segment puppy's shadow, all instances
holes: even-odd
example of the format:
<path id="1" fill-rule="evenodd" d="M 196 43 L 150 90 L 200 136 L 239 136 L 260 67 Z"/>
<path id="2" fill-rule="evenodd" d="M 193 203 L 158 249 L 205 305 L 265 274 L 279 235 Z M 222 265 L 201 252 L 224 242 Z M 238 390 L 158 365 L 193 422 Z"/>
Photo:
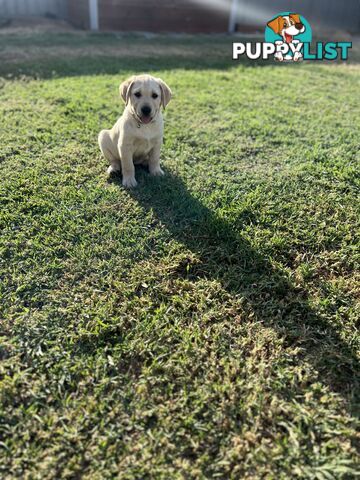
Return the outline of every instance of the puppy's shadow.
<path id="1" fill-rule="evenodd" d="M 242 298 L 254 314 L 256 319 L 273 328 L 283 337 L 285 345 L 299 345 L 302 354 L 317 370 L 322 381 L 327 383 L 332 390 L 347 397 L 352 406 L 353 396 L 358 392 L 357 385 L 359 364 L 356 355 L 341 337 L 338 331 L 310 307 L 307 291 L 294 287 L 282 271 L 276 268 L 241 236 L 241 225 L 237 231 L 226 221 L 218 217 L 205 206 L 189 191 L 181 178 L 166 170 L 166 176 L 152 179 L 143 167 L 137 167 L 136 175 L 139 182 L 138 188 L 129 191 L 131 196 L 135 199 L 147 210 L 152 210 L 159 221 L 166 226 L 173 237 L 183 244 L 200 258 L 200 262 L 180 270 L 180 274 L 195 280 L 199 278 L 217 279 L 231 296 Z M 117 175 L 108 181 L 121 185 L 121 175 Z M 241 221 L 248 222 L 248 213 Z"/>

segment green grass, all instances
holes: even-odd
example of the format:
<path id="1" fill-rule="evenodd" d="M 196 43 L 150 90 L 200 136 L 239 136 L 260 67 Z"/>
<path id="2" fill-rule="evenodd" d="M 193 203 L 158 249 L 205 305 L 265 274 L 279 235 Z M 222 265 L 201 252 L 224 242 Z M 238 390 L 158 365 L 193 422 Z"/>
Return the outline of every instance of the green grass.
<path id="1" fill-rule="evenodd" d="M 359 287 L 359 67 L 357 63 L 288 65 L 232 63 L 229 37 L 152 38 L 75 34 L 0 37 L 0 110 L 1 114 L 0 143 L 0 292 L 1 334 L 0 357 L 0 477 L 8 479 L 210 479 L 347 479 L 357 477 L 357 406 Z M 131 74 L 144 71 L 163 77 L 175 94 L 165 113 L 165 138 L 162 156 L 166 177 L 152 178 L 140 168 L 137 172 L 139 187 L 132 192 L 122 189 L 119 177 L 107 182 L 105 160 L 101 158 L 96 141 L 99 130 L 111 127 L 123 107 L 118 97 L 118 84 Z"/>

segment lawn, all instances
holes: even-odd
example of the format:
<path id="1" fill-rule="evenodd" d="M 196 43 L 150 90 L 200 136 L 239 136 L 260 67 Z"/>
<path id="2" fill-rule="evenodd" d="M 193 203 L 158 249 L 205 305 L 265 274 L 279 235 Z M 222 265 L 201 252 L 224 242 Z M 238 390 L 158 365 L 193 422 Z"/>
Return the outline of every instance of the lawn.
<path id="1" fill-rule="evenodd" d="M 355 60 L 344 65 L 318 62 L 289 65 L 231 62 L 231 38 L 93 35 L 77 32 L 64 34 L 0 35 L 0 231 L 0 362 L 0 477 L 6 479 L 91 479 L 158 480 L 199 479 L 351 479 L 357 477 L 359 340 L 356 323 L 359 317 L 359 210 L 360 66 Z M 97 133 L 111 126 L 123 109 L 117 87 L 128 75 L 146 71 L 164 78 L 175 94 L 165 113 L 165 139 L 161 158 L 167 176 L 153 179 L 142 169 L 137 170 L 138 188 L 124 191 L 119 178 L 106 179 L 106 164 L 97 147 Z"/>

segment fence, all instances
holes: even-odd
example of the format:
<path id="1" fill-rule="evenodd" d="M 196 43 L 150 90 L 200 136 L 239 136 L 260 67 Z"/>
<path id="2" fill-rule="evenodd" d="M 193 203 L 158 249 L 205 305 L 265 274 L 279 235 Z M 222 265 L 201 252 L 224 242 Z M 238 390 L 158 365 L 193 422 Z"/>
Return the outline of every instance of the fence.
<path id="1" fill-rule="evenodd" d="M 348 30 L 352 32 L 360 32 L 360 0 L 354 0 L 270 0 L 232 0 L 236 7 L 236 13 L 233 18 L 233 24 L 237 23 L 240 27 L 250 25 L 261 26 L 265 25 L 268 20 L 276 14 L 285 11 L 291 11 L 303 15 L 312 25 L 327 28 Z"/>
<path id="2" fill-rule="evenodd" d="M 231 32 L 235 30 L 246 31 L 253 28 L 262 29 L 270 17 L 282 11 L 292 11 L 302 14 L 315 28 L 320 27 L 347 30 L 351 32 L 360 32 L 360 0 L 202 0 L 0 0 L 0 18 L 35 15 L 40 16 L 50 14 L 65 19 L 82 28 L 121 30 L 176 31 L 206 32 L 217 31 L 225 32 L 229 24 Z"/>
<path id="3" fill-rule="evenodd" d="M 37 16 L 52 15 L 61 18 L 66 18 L 67 6 L 67 0 L 0 0 L 0 17 L 11 18 L 22 16 Z"/>

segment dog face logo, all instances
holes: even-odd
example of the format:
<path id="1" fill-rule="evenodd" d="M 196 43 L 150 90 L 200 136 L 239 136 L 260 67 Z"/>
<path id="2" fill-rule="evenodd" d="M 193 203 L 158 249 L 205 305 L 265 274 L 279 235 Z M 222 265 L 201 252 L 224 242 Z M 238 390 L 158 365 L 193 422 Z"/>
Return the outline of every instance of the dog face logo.
<path id="1" fill-rule="evenodd" d="M 303 59 L 302 52 L 296 47 L 305 41 L 311 41 L 311 29 L 308 23 L 300 14 L 288 12 L 283 12 L 278 15 L 268 22 L 265 32 L 265 40 L 275 43 L 277 48 L 274 58 L 279 61 L 299 61 Z"/>
<path id="2" fill-rule="evenodd" d="M 280 34 L 282 37 L 284 42 L 288 43 L 292 43 L 293 37 L 305 31 L 305 27 L 301 21 L 300 15 L 296 14 L 290 14 L 285 16 L 280 15 L 271 21 L 266 24 L 277 34 Z"/>

